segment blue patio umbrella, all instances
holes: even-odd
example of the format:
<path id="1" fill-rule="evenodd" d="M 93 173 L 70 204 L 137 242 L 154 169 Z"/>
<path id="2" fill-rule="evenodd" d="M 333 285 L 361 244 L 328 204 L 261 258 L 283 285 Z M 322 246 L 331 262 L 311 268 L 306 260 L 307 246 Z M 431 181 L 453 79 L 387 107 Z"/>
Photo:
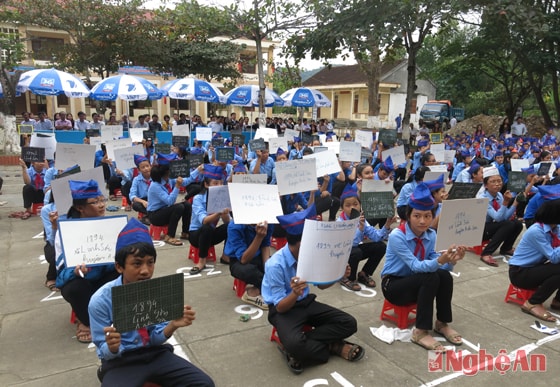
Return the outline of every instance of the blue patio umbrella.
<path id="1" fill-rule="evenodd" d="M 119 98 L 126 101 L 147 100 L 145 99 L 153 100 L 162 98 L 164 96 L 164 92 L 148 80 L 138 77 L 124 74 L 126 75 L 119 75 L 106 78 L 97 83 L 91 90 L 91 98 L 96 100 L 109 101 L 113 101 Z"/>
<path id="2" fill-rule="evenodd" d="M 215 103 L 223 103 L 224 95 L 217 87 L 208 82 L 194 78 L 182 78 L 180 79 L 176 79 L 166 83 L 161 88 L 165 95 L 175 99 L 194 100 Z"/>
<path id="3" fill-rule="evenodd" d="M 21 74 L 20 78 L 16 87 L 16 91 L 22 93 L 29 91 L 37 95 L 50 96 L 54 96 L 64 94 L 68 97 L 73 98 L 84 98 L 90 96 L 90 91 L 83 81 L 71 74 L 51 68 L 53 69 L 37 69 L 28 71 Z"/>
<path id="4" fill-rule="evenodd" d="M 331 101 L 321 92 L 315 89 L 303 87 L 298 88 L 293 88 L 288 90 L 281 95 L 281 98 L 284 100 L 285 104 L 284 106 L 305 107 L 331 107 Z"/>
<path id="5" fill-rule="evenodd" d="M 225 104 L 248 107 L 257 106 L 259 105 L 259 85 L 243 85 L 237 87 L 225 94 Z M 279 106 L 283 106 L 284 102 L 277 93 L 265 87 L 265 107 Z"/>

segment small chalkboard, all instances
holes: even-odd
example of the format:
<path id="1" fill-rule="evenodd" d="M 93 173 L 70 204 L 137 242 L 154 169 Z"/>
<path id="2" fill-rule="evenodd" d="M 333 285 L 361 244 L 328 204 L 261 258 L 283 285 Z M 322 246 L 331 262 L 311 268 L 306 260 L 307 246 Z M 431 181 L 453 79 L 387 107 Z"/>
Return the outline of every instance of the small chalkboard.
<path id="1" fill-rule="evenodd" d="M 527 184 L 526 177 L 527 179 L 527 173 L 523 172 L 510 171 L 508 175 L 508 178 L 507 189 L 513 192 L 522 192 L 524 191 Z"/>
<path id="2" fill-rule="evenodd" d="M 459 199 L 468 199 L 475 198 L 480 189 L 482 185 L 481 183 L 468 183 L 454 182 L 449 192 L 448 200 Z"/>
<path id="3" fill-rule="evenodd" d="M 440 133 L 430 133 L 430 141 L 434 144 L 440 144 L 442 141 L 441 136 L 442 138 L 442 134 Z"/>
<path id="4" fill-rule="evenodd" d="M 32 134 L 34 130 L 34 126 L 31 124 L 22 124 L 18 125 L 18 130 L 19 134 Z"/>
<path id="5" fill-rule="evenodd" d="M 317 141 L 321 142 L 321 139 L 319 135 L 312 135 L 312 142 Z"/>
<path id="6" fill-rule="evenodd" d="M 190 167 L 191 168 L 193 169 L 204 163 L 204 155 L 202 154 L 190 154 L 185 158 L 189 161 Z"/>
<path id="7" fill-rule="evenodd" d="M 304 144 L 312 144 L 313 142 L 313 136 L 309 133 L 304 132 L 302 133 L 302 137 L 301 139 Z"/>
<path id="8" fill-rule="evenodd" d="M 44 162 L 45 160 L 45 148 L 37 147 L 22 147 L 21 154 L 21 159 L 26 162 Z"/>
<path id="9" fill-rule="evenodd" d="M 122 333 L 180 318 L 183 316 L 184 300 L 184 281 L 183 274 L 179 273 L 153 279 L 135 282 L 120 286 L 116 286 L 111 289 L 112 295 L 112 303 L 113 325 L 119 333 Z"/>
<path id="10" fill-rule="evenodd" d="M 380 192 L 362 192 L 360 196 L 363 211 L 366 218 L 384 218 L 393 217 L 395 212 L 393 195 L 392 191 L 384 191 Z"/>
<path id="11" fill-rule="evenodd" d="M 361 148 L 361 157 L 364 158 L 368 159 L 372 157 L 372 153 L 371 149 L 363 148 Z"/>
<path id="12" fill-rule="evenodd" d="M 545 176 L 549 174 L 552 163 L 548 162 L 544 162 L 540 163 L 537 173 L 538 176 Z"/>
<path id="13" fill-rule="evenodd" d="M 382 144 L 387 147 L 391 147 L 395 145 L 397 142 L 397 131 L 394 129 L 380 129 L 378 136 L 378 142 L 384 143 Z"/>
<path id="14" fill-rule="evenodd" d="M 156 136 L 156 134 L 154 130 L 144 130 L 143 133 L 143 138 L 147 140 L 148 139 L 154 140 Z"/>
<path id="15" fill-rule="evenodd" d="M 224 143 L 224 142 L 222 138 L 213 138 L 211 141 L 211 145 L 214 147 L 218 147 L 223 145 Z"/>
<path id="16" fill-rule="evenodd" d="M 232 134 L 232 142 L 233 146 L 240 146 L 244 145 L 245 139 L 244 135 L 242 134 Z"/>
<path id="17" fill-rule="evenodd" d="M 72 175 L 81 172 L 81 169 L 79 165 L 77 165 L 67 169 L 61 173 L 54 176 L 54 179 L 57 179 Z"/>
<path id="18" fill-rule="evenodd" d="M 178 147 L 188 147 L 189 143 L 189 137 L 185 136 L 172 136 L 172 142 L 173 146 Z"/>
<path id="19" fill-rule="evenodd" d="M 251 140 L 249 143 L 250 149 L 253 151 L 262 150 L 266 150 L 266 145 L 264 139 L 260 138 L 259 139 Z"/>
<path id="20" fill-rule="evenodd" d="M 219 161 L 230 161 L 234 159 L 234 148 L 230 147 L 220 147 L 216 148 L 216 160 Z"/>
<path id="21" fill-rule="evenodd" d="M 154 147 L 156 153 L 170 154 L 171 152 L 171 146 L 170 144 L 162 143 L 156 143 Z"/>
<path id="22" fill-rule="evenodd" d="M 316 146 L 314 147 L 313 148 L 313 152 L 316 153 L 327 151 L 328 151 L 328 147 Z"/>
<path id="23" fill-rule="evenodd" d="M 170 173 L 170 178 L 176 178 L 180 176 L 184 178 L 190 176 L 190 164 L 188 159 L 184 159 L 180 160 L 175 160 L 171 161 L 169 165 Z"/>
<path id="24" fill-rule="evenodd" d="M 86 129 L 85 132 L 86 137 L 90 138 L 93 137 L 101 137 L 101 130 L 99 129 Z"/>

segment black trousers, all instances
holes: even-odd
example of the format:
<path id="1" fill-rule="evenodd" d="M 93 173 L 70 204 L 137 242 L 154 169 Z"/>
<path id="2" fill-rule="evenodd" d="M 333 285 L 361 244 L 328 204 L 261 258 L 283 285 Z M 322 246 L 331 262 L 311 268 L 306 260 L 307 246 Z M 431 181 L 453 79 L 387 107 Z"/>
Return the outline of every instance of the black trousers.
<path id="1" fill-rule="evenodd" d="M 102 365 L 98 373 L 99 377 L 102 381 L 102 386 L 113 387 L 141 387 L 147 381 L 164 386 L 174 386 L 179 387 L 188 386 L 213 387 L 214 383 L 208 375 L 185 359 L 173 354 L 173 347 L 167 343 L 166 345 L 143 347 L 139 349 L 123 353 L 121 357 L 110 360 L 102 360 Z"/>
<path id="2" fill-rule="evenodd" d="M 31 184 L 24 185 L 22 190 L 23 202 L 23 207 L 27 209 L 31 207 L 33 203 L 43 203 L 44 198 L 44 194 L 43 190 L 38 190 L 34 188 Z"/>
<path id="3" fill-rule="evenodd" d="M 278 335 L 286 351 L 302 364 L 317 364 L 326 363 L 330 356 L 329 345 L 349 337 L 357 331 L 357 320 L 349 314 L 325 304 L 315 301 L 315 294 L 310 294 L 304 299 L 298 302 L 288 311 L 284 313 L 277 313 L 276 307 L 269 305 L 268 321 L 277 328 Z M 309 325 L 313 327 L 312 331 L 302 332 L 304 325 Z"/>
<path id="4" fill-rule="evenodd" d="M 541 264 L 536 266 L 530 267 L 510 266 L 509 271 L 510 280 L 513 285 L 525 289 L 531 289 L 538 288 L 534 294 L 528 301 L 532 304 L 542 304 L 556 291 L 555 299 L 560 302 L 560 265 L 548 263 L 550 264 Z"/>
<path id="5" fill-rule="evenodd" d="M 362 268 L 363 272 L 371 276 L 379 264 L 386 251 L 386 245 L 382 242 L 370 242 L 357 245 L 359 246 L 352 247 L 349 259 L 349 263 L 351 270 L 349 278 L 350 280 L 355 281 L 359 262 L 362 260 L 367 259 L 366 263 Z"/>
<path id="6" fill-rule="evenodd" d="M 137 212 L 147 215 L 147 211 L 146 207 L 142 204 L 138 202 L 133 202 L 132 205 L 132 209 Z M 142 198 L 143 200 L 147 200 L 147 198 Z"/>
<path id="7" fill-rule="evenodd" d="M 208 251 L 210 247 L 222 242 L 226 240 L 227 236 L 227 224 L 223 224 L 215 228 L 205 223 L 200 229 L 196 230 L 190 231 L 189 236 L 189 240 L 190 244 L 199 249 L 199 258 L 208 258 Z"/>
<path id="8" fill-rule="evenodd" d="M 179 220 L 182 220 L 182 233 L 188 233 L 191 219 L 192 207 L 190 203 L 186 202 L 181 203 L 177 203 L 172 206 L 164 207 L 158 210 L 149 212 L 148 217 L 151 223 L 156 226 L 168 226 L 168 236 L 175 238 Z"/>
<path id="9" fill-rule="evenodd" d="M 261 289 L 262 282 L 264 275 L 264 267 L 261 255 L 259 255 L 250 262 L 243 264 L 237 259 L 230 257 L 230 274 L 235 278 L 239 279 L 260 289 Z"/>
<path id="10" fill-rule="evenodd" d="M 511 250 L 515 241 L 523 228 L 523 224 L 516 220 L 508 220 L 500 222 L 486 222 L 484 230 L 483 239 L 486 240 L 490 239 L 489 244 L 484 249 L 481 256 L 493 254 L 501 244 L 500 252 L 505 252 Z"/>
<path id="11" fill-rule="evenodd" d="M 53 246 L 48 242 L 46 242 L 44 248 L 44 250 L 45 258 L 48 263 L 48 270 L 46 276 L 46 280 L 49 281 L 56 280 L 57 276 L 55 251 L 55 247 Z"/>
<path id="12" fill-rule="evenodd" d="M 340 199 L 331 195 L 324 197 L 315 198 L 316 211 L 318 215 L 328 210 L 329 212 L 329 221 L 333 221 L 336 219 L 336 215 L 340 207 Z"/>
<path id="13" fill-rule="evenodd" d="M 63 297 L 71 306 L 80 322 L 89 327 L 90 323 L 89 321 L 88 306 L 91 297 L 101 286 L 110 281 L 115 279 L 120 275 L 116 270 L 112 270 L 97 280 L 95 281 L 91 281 L 86 278 L 77 277 L 65 284 L 60 290 Z"/>
<path id="14" fill-rule="evenodd" d="M 405 277 L 385 276 L 382 281 L 382 290 L 386 299 L 394 305 L 403 306 L 415 303 L 417 304 L 417 311 L 416 328 L 424 330 L 431 330 L 433 323 L 433 316 L 434 298 L 436 302 L 436 316 L 438 320 L 444 323 L 450 323 L 452 320 L 452 309 L 451 304 L 453 289 L 453 279 L 450 273 L 445 270 L 438 269 L 437 271 L 429 273 L 418 273 Z"/>
<path id="15" fill-rule="evenodd" d="M 130 195 L 130 190 L 132 185 L 132 181 L 128 181 L 124 184 L 122 184 L 121 188 L 121 192 L 124 197 L 126 197 L 128 203 L 130 204 L 131 202 L 129 195 Z"/>
<path id="16" fill-rule="evenodd" d="M 115 195 L 115 190 L 117 189 L 121 189 L 121 194 L 122 192 L 122 187 L 121 182 L 122 178 L 119 176 L 110 176 L 110 177 L 107 182 L 109 191 L 109 195 Z"/>

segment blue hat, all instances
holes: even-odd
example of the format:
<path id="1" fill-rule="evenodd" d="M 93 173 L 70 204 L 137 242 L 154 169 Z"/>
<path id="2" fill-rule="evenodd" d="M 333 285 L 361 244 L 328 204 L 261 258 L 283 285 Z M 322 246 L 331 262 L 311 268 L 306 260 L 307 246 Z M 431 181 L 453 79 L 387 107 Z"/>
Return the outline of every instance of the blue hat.
<path id="1" fill-rule="evenodd" d="M 293 142 L 301 142 L 301 138 L 297 136 L 294 136 L 293 138 Z"/>
<path id="2" fill-rule="evenodd" d="M 496 152 L 494 157 L 501 156 L 503 156 L 503 152 L 502 151 L 498 151 Z"/>
<path id="3" fill-rule="evenodd" d="M 169 165 L 170 162 L 178 158 L 177 154 L 173 153 L 169 154 L 157 153 L 157 161 L 159 165 Z"/>
<path id="4" fill-rule="evenodd" d="M 283 149 L 279 147 L 277 150 L 276 155 L 278 156 L 286 154 L 286 153 Z"/>
<path id="5" fill-rule="evenodd" d="M 137 167 L 139 167 L 140 163 L 144 162 L 149 160 L 144 156 L 135 154 L 134 157 L 134 162 Z"/>
<path id="6" fill-rule="evenodd" d="M 247 170 L 244 164 L 242 163 L 237 163 L 235 166 L 233 171 L 236 173 L 247 173 Z"/>
<path id="7" fill-rule="evenodd" d="M 153 243 L 148 231 L 148 228 L 136 219 L 136 218 L 132 217 L 128 222 L 123 229 L 119 233 L 116 245 L 116 252 L 126 247 L 136 243 L 147 243 L 153 246 Z"/>
<path id="8" fill-rule="evenodd" d="M 529 174 L 534 174 L 536 173 L 535 169 L 533 165 L 532 165 L 527 168 L 522 168 L 521 171 L 526 173 Z"/>
<path id="9" fill-rule="evenodd" d="M 472 175 L 480 166 L 475 160 L 471 165 L 468 170 L 468 173 Z"/>
<path id="10" fill-rule="evenodd" d="M 195 148 L 191 148 L 190 151 L 191 154 L 204 154 L 205 151 L 201 148 L 193 147 Z"/>
<path id="11" fill-rule="evenodd" d="M 293 235 L 302 235 L 304 227 L 305 219 L 316 219 L 316 210 L 314 202 L 313 204 L 303 211 L 297 212 L 292 213 L 287 215 L 277 216 L 280 225 L 288 234 Z"/>
<path id="12" fill-rule="evenodd" d="M 351 133 L 347 133 L 344 135 L 344 139 L 348 139 L 353 137 L 349 134 Z"/>
<path id="13" fill-rule="evenodd" d="M 220 138 L 222 137 L 220 133 L 218 132 L 214 134 L 212 138 L 215 139 Z"/>
<path id="14" fill-rule="evenodd" d="M 232 143 L 232 140 L 229 138 L 224 138 L 224 144 Z"/>
<path id="15" fill-rule="evenodd" d="M 560 185 L 556 184 L 554 185 L 541 185 L 537 187 L 542 197 L 545 201 L 560 199 Z"/>
<path id="16" fill-rule="evenodd" d="M 332 132 L 328 132 L 326 135 L 326 139 L 332 139 L 333 135 L 333 134 Z"/>
<path id="17" fill-rule="evenodd" d="M 99 188 L 97 181 L 93 180 L 86 181 L 78 181 L 70 180 L 68 181 L 70 188 L 71 194 L 73 199 L 77 200 L 82 199 L 95 198 L 99 197 L 103 195 Z"/>
<path id="18" fill-rule="evenodd" d="M 343 193 L 341 194 L 340 199 L 341 203 L 344 202 L 345 199 L 351 197 L 358 197 L 358 193 L 356 188 L 353 187 L 353 185 L 347 184 L 344 189 Z"/>
<path id="19" fill-rule="evenodd" d="M 433 180 L 426 181 L 422 182 L 427 186 L 430 191 L 436 191 L 440 189 L 445 187 L 444 181 L 444 174 L 442 173 L 439 177 Z"/>
<path id="20" fill-rule="evenodd" d="M 220 166 L 218 166 L 210 164 L 205 164 L 204 167 L 204 177 L 206 177 L 215 180 L 222 180 L 223 176 L 224 169 Z"/>
<path id="21" fill-rule="evenodd" d="M 411 195 L 409 200 L 408 205 L 412 208 L 423 211 L 431 210 L 435 207 L 435 202 L 428 187 L 425 183 L 421 183 L 416 187 L 414 191 Z"/>
<path id="22" fill-rule="evenodd" d="M 470 151 L 464 150 L 462 151 L 461 152 L 461 156 L 464 157 L 471 157 Z"/>
<path id="23" fill-rule="evenodd" d="M 419 147 L 423 147 L 428 146 L 429 142 L 428 140 L 419 140 L 417 146 Z"/>
<path id="24" fill-rule="evenodd" d="M 394 168 L 394 164 L 393 164 L 391 156 L 390 156 L 386 158 L 386 159 L 380 167 L 381 168 L 387 172 L 389 173 L 393 172 Z"/>

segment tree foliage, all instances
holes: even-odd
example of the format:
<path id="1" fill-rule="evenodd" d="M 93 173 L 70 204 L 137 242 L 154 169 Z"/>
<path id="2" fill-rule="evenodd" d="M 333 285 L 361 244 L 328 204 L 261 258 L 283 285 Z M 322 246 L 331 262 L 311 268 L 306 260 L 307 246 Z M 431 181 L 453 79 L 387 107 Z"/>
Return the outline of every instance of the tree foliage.
<path id="1" fill-rule="evenodd" d="M 2 111 L 13 116 L 15 113 L 15 107 L 16 87 L 21 71 L 16 70 L 17 64 L 26 56 L 25 45 L 16 35 L 8 33 L 0 33 L 0 46 L 5 54 L 0 59 L 0 84 L 2 88 L 4 96 L 0 101 L 2 107 Z"/>

